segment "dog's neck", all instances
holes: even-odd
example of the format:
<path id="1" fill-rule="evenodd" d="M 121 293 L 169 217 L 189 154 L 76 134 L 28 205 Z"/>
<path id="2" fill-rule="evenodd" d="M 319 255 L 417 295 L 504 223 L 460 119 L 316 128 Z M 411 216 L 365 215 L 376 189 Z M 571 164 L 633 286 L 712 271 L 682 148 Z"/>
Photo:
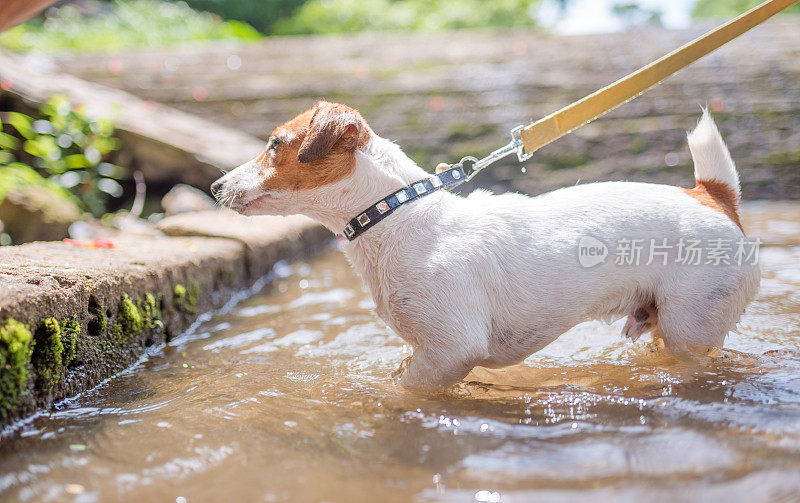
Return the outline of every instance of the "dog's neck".
<path id="1" fill-rule="evenodd" d="M 371 139 L 355 153 L 355 168 L 349 176 L 333 184 L 313 190 L 302 212 L 321 223 L 336 234 L 341 233 L 345 225 L 368 207 L 397 190 L 429 175 L 403 153 L 397 145 L 372 133 Z M 363 240 L 368 233 L 356 240 Z"/>
<path id="2" fill-rule="evenodd" d="M 372 140 L 356 153 L 356 165 L 352 174 L 345 179 L 317 191 L 303 213 L 323 224 L 335 233 L 341 233 L 348 222 L 370 206 L 400 189 L 429 175 L 404 154 L 398 146 L 373 134 Z M 417 230 L 430 223 L 430 218 L 418 218 L 432 205 L 437 205 L 450 194 L 440 191 L 413 203 L 409 209 L 401 209 L 345 245 L 343 251 L 364 281 L 374 298 L 377 312 L 385 321 L 392 317 L 387 308 L 385 279 L 398 259 L 396 255 L 405 253 L 404 244 L 409 236 L 409 224 Z"/>

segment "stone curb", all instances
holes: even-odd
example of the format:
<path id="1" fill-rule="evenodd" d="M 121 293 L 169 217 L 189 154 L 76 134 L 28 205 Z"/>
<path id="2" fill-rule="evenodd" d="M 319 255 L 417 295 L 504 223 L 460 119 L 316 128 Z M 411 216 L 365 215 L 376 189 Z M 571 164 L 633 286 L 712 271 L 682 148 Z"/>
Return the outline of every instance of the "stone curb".
<path id="1" fill-rule="evenodd" d="M 101 117 L 111 120 L 115 127 L 115 134 L 122 142 L 121 154 L 131 157 L 122 164 L 133 165 L 142 172 L 148 183 L 186 183 L 205 188 L 218 177 L 221 169 L 230 170 L 251 159 L 264 149 L 264 142 L 248 134 L 150 100 L 144 100 L 126 92 L 83 80 L 55 70 L 41 59 L 34 56 L 22 56 L 0 51 L 0 75 L 6 87 L 0 93 L 37 106 L 57 94 L 65 95 L 91 117 Z"/>
<path id="2" fill-rule="evenodd" d="M 300 259 L 332 237 L 328 231 L 303 217 L 256 217 L 252 219 L 216 212 L 168 218 L 160 226 L 170 235 L 120 235 L 112 239 L 116 246 L 112 249 L 86 249 L 59 242 L 40 242 L 0 249 L 0 425 L 4 425 L 64 398 L 88 389 L 131 364 L 150 346 L 166 342 L 187 328 L 199 314 L 222 306 L 235 291 L 248 287 L 268 272 L 277 261 Z M 215 238 L 214 229 L 226 231 Z"/>

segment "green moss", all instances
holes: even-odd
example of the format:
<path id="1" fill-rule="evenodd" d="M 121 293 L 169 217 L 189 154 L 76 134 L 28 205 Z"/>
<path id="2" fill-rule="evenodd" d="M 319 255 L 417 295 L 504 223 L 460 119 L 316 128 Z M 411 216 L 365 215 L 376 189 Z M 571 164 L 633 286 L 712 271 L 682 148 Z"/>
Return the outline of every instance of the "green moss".
<path id="1" fill-rule="evenodd" d="M 772 167 L 778 167 L 789 166 L 794 170 L 800 163 L 800 151 L 783 151 L 781 152 L 771 153 L 766 157 L 765 162 L 768 165 Z"/>
<path id="2" fill-rule="evenodd" d="M 79 336 L 81 331 L 81 327 L 75 316 L 62 321 L 62 327 L 61 340 L 64 350 L 62 358 L 64 366 L 70 365 L 76 356 Z"/>
<path id="3" fill-rule="evenodd" d="M 453 141 L 465 139 L 470 137 L 469 130 L 469 125 L 465 123 L 461 122 L 456 122 L 450 124 L 448 128 L 448 141 Z"/>
<path id="4" fill-rule="evenodd" d="M 109 326 L 109 334 L 110 340 L 112 344 L 105 349 L 109 349 L 121 345 L 126 339 L 125 335 L 125 331 L 122 324 L 120 320 L 117 320 Z"/>
<path id="5" fill-rule="evenodd" d="M 107 327 L 107 317 L 100 306 L 89 307 L 89 313 L 92 318 L 90 320 L 87 325 L 87 330 L 90 336 L 98 336 L 104 333 Z"/>
<path id="6" fill-rule="evenodd" d="M 195 312 L 199 304 L 200 296 L 200 289 L 199 284 L 195 281 L 191 281 L 187 283 L 187 302 Z"/>
<path id="7" fill-rule="evenodd" d="M 637 138 L 632 141 L 631 147 L 631 152 L 636 155 L 641 154 L 645 152 L 647 148 L 647 141 L 641 138 Z"/>
<path id="8" fill-rule="evenodd" d="M 29 376 L 28 367 L 31 357 L 31 346 L 32 338 L 29 328 L 25 325 L 10 318 L 0 326 L 0 417 L 5 418 L 18 404 L 25 389 Z"/>
<path id="9" fill-rule="evenodd" d="M 550 169 L 562 169 L 578 167 L 587 164 L 590 160 L 589 156 L 585 153 L 564 152 L 553 156 L 547 163 Z"/>
<path id="10" fill-rule="evenodd" d="M 161 319 L 161 316 L 158 299 L 151 293 L 147 293 L 143 300 L 143 309 L 145 313 L 148 320 L 152 321 Z"/>
<path id="11" fill-rule="evenodd" d="M 449 125 L 447 141 L 451 142 L 479 138 L 488 135 L 495 135 L 498 131 L 496 126 L 492 124 L 473 124 L 461 122 L 454 122 Z M 475 152 L 471 155 L 475 155 L 480 152 Z"/>
<path id="12" fill-rule="evenodd" d="M 160 308 L 160 301 L 156 296 L 151 293 L 147 293 L 139 302 L 139 309 L 145 328 L 158 328 L 163 327 L 162 316 Z"/>
<path id="13" fill-rule="evenodd" d="M 432 170 L 431 163 L 431 159 L 433 152 L 429 149 L 417 148 L 419 149 L 409 148 L 406 153 L 414 162 L 425 169 Z"/>
<path id="14" fill-rule="evenodd" d="M 424 121 L 422 115 L 419 113 L 411 112 L 407 112 L 405 119 L 405 127 L 414 131 L 421 129 L 424 125 Z"/>
<path id="15" fill-rule="evenodd" d="M 116 324 L 118 324 L 122 330 L 122 335 L 125 340 L 130 340 L 138 336 L 142 331 L 144 326 L 141 313 L 135 304 L 127 294 L 123 294 L 118 311 Z"/>
<path id="16" fill-rule="evenodd" d="M 187 285 L 177 284 L 173 289 L 173 302 L 176 309 L 192 314 L 196 313 L 199 300 L 200 290 L 198 283 L 190 280 Z"/>
<path id="17" fill-rule="evenodd" d="M 34 345 L 32 359 L 37 372 L 37 387 L 44 392 L 50 392 L 57 383 L 61 380 L 64 348 L 61 339 L 61 329 L 57 320 L 49 316 L 39 324 L 34 335 Z"/>

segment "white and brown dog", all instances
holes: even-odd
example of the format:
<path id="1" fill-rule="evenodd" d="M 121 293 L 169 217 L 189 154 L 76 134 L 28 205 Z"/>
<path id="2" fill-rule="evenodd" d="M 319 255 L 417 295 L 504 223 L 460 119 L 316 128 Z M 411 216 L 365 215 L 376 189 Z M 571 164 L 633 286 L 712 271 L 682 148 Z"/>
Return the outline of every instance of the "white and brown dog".
<path id="1" fill-rule="evenodd" d="M 443 190 L 399 207 L 387 218 L 344 246 L 345 253 L 370 288 L 380 317 L 415 349 L 401 380 L 404 385 L 425 389 L 443 389 L 461 380 L 474 366 L 501 367 L 517 363 L 585 320 L 628 317 L 624 335 L 633 338 L 654 329 L 673 353 L 691 353 L 710 346 L 721 346 L 757 290 L 761 274 L 756 263 L 726 260 L 681 261 L 682 243 L 739 243 L 744 237 L 737 212 L 740 188 L 735 166 L 711 118 L 706 113 L 688 139 L 695 166 L 695 189 L 645 183 L 611 182 L 577 185 L 535 197 L 516 194 L 494 195 L 479 189 L 465 198 Z M 429 176 L 393 143 L 374 134 L 357 111 L 341 104 L 322 102 L 274 130 L 263 153 L 219 179 L 211 190 L 232 209 L 246 215 L 308 215 L 337 233 L 366 208 L 402 188 Z M 579 261 L 579 243 L 586 240 L 605 246 L 621 243 L 655 243 L 663 247 L 657 256 L 643 254 L 640 260 L 605 260 L 588 268 Z"/>

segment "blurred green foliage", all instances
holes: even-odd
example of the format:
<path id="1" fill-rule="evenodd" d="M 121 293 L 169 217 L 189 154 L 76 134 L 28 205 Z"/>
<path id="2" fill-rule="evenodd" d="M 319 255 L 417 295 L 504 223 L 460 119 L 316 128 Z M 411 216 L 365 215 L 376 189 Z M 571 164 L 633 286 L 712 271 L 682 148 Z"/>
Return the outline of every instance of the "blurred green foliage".
<path id="1" fill-rule="evenodd" d="M 43 188 L 57 197 L 62 197 L 78 203 L 71 193 L 53 181 L 43 177 L 34 169 L 22 163 L 16 162 L 12 162 L 7 164 L 0 164 L 0 201 L 2 201 L 8 192 L 18 187 L 25 186 L 38 186 Z"/>
<path id="2" fill-rule="evenodd" d="M 727 18 L 736 16 L 762 3 L 764 0 L 698 0 L 694 7 L 692 14 L 694 18 Z M 800 13 L 800 2 L 786 9 L 783 13 Z"/>
<path id="3" fill-rule="evenodd" d="M 278 21 L 273 30 L 277 34 L 347 33 L 365 31 L 397 30 L 406 31 L 429 31 L 468 28 L 531 26 L 536 24 L 533 16 L 538 0 L 496 0 L 489 2 L 478 0 L 311 0 L 301 7 L 293 17 Z"/>
<path id="4" fill-rule="evenodd" d="M 72 50 L 79 51 L 116 50 L 127 48 L 157 47 L 224 39 L 250 40 L 260 38 L 262 33 L 279 35 L 345 33 L 392 30 L 403 31 L 431 31 L 466 28 L 536 26 L 535 12 L 541 0 L 210 0 L 165 1 L 161 0 L 83 0 L 78 3 L 49 9 L 41 16 L 0 34 L 0 46 L 19 51 L 34 49 L 44 51 Z M 759 4 L 762 0 L 698 0 L 692 11 L 694 18 L 730 18 Z M 625 21 L 627 27 L 657 24 L 661 21 L 661 10 L 648 7 L 635 0 L 622 0 L 613 6 L 613 12 Z M 800 13 L 800 3 L 789 8 L 786 12 Z M 563 7 L 573 0 L 557 0 Z"/>
<path id="5" fill-rule="evenodd" d="M 224 21 L 211 14 L 196 11 L 183 2 L 166 2 L 158 0 L 116 0 L 108 4 L 94 3 L 94 8 L 84 12 L 69 4 L 59 8 L 49 9 L 44 19 L 38 18 L 17 26 L 0 35 L 0 45 L 12 50 L 21 51 L 34 49 L 44 51 L 73 50 L 82 51 L 115 50 L 134 47 L 162 47 L 176 44 L 226 39 L 255 39 L 261 36 L 253 27 L 238 21 Z"/>
<path id="6" fill-rule="evenodd" d="M 212 12 L 224 19 L 231 19 L 245 22 L 263 33 L 272 33 L 276 22 L 292 16 L 307 0 L 186 0 L 189 6 L 198 10 Z"/>
<path id="7" fill-rule="evenodd" d="M 622 2 L 613 5 L 611 11 L 613 14 L 621 20 L 626 28 L 632 28 L 646 26 L 659 26 L 663 25 L 663 12 L 659 9 L 655 8 L 647 8 L 640 5 L 636 2 Z"/>
<path id="8" fill-rule="evenodd" d="M 115 129 L 108 120 L 88 119 L 63 96 L 55 96 L 41 108 L 41 118 L 37 119 L 18 112 L 5 112 L 0 115 L 0 186 L 15 182 L 25 184 L 38 184 L 50 189 L 57 187 L 70 191 L 83 210 L 98 215 L 104 213 L 109 198 L 122 196 L 123 190 L 118 181 L 126 175 L 127 170 L 105 161 L 109 154 L 118 148 L 118 140 L 112 136 Z M 47 179 L 43 184 L 41 176 Z"/>

